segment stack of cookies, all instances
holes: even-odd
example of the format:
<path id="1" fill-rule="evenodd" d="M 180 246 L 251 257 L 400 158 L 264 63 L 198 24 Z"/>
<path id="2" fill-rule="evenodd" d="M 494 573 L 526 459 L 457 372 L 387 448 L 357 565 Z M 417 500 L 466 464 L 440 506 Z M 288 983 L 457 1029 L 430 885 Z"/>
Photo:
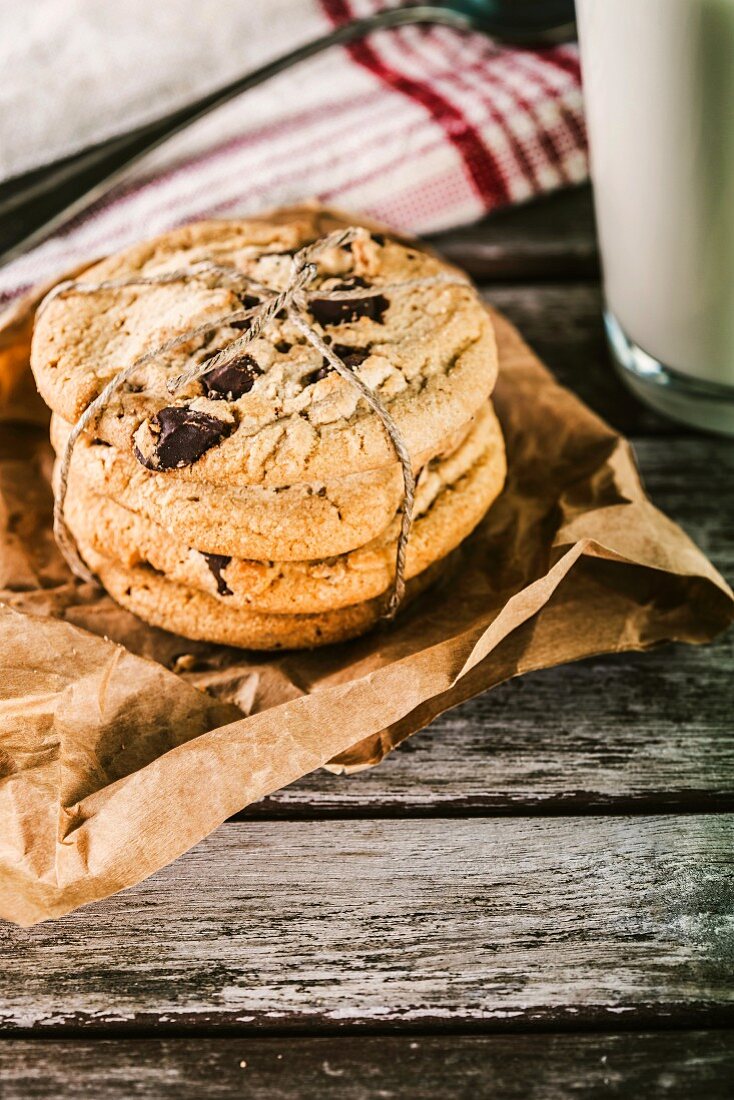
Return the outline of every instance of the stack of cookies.
<path id="1" fill-rule="evenodd" d="M 144 354 L 196 329 L 196 333 L 143 364 L 101 410 L 72 448 L 63 508 L 65 524 L 82 559 L 115 600 L 148 622 L 187 637 L 257 649 L 311 647 L 356 636 L 379 621 L 393 585 L 404 494 L 403 471 L 385 426 L 357 390 L 308 340 L 288 312 L 279 312 L 235 359 L 207 370 L 207 361 L 248 330 L 249 320 L 225 321 L 288 286 L 296 251 L 349 222 L 322 210 L 298 208 L 247 221 L 212 221 L 184 227 L 106 259 L 80 276 L 95 292 L 72 288 L 50 301 L 37 320 L 31 361 L 39 390 L 53 411 L 52 443 L 61 456 L 74 424 L 111 379 Z M 450 270 L 434 257 L 378 231 L 366 231 L 348 243 L 323 251 L 305 309 L 308 325 L 371 390 L 392 419 L 410 454 L 417 488 L 405 563 L 406 601 L 432 582 L 502 489 L 505 473 L 503 439 L 489 399 L 498 368 L 491 321 L 468 284 L 435 281 Z M 172 396 L 166 384 L 196 363 L 201 374 Z M 135 281 L 182 271 L 192 275 L 151 284 Z M 242 279 L 218 279 L 215 267 L 242 273 Z M 349 299 L 318 298 L 319 292 L 350 291 Z"/>

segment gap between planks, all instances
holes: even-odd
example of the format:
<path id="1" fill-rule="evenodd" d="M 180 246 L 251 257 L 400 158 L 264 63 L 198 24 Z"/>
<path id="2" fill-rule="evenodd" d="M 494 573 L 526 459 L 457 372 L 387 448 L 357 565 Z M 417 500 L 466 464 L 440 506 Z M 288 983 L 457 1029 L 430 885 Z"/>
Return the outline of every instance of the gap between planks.
<path id="1" fill-rule="evenodd" d="M 734 673 L 734 632 L 705 647 L 670 645 L 645 653 L 605 655 L 527 675 L 499 686 L 446 713 L 410 739 L 377 768 L 352 777 L 336 777 L 322 771 L 311 774 L 237 815 L 251 819 L 395 817 L 592 813 L 610 814 L 731 811 L 734 800 L 734 724 L 732 720 L 731 684 Z M 734 515 L 722 507 L 734 477 L 734 451 L 728 441 L 698 437 L 675 440 L 645 440 L 636 442 L 639 463 L 653 502 L 678 521 L 730 581 L 734 576 Z"/>
<path id="2" fill-rule="evenodd" d="M 51 1038 L 58 1029 L 124 1030 L 224 1028 L 307 1033 L 356 1029 L 519 1031 L 734 1023 L 731 934 L 734 917 L 734 815 L 694 815 L 662 818 L 597 818 L 259 823 L 233 824 L 213 834 L 175 863 L 132 889 L 56 921 L 25 930 L 0 924 L 0 1026 L 7 1032 L 41 1032 Z"/>
<path id="3" fill-rule="evenodd" d="M 411 1096 L 419 1100 L 489 1096 L 496 1100 L 564 1100 L 569 1096 L 621 1095 L 684 1100 L 699 1093 L 709 1100 L 729 1100 L 734 1069 L 734 1047 L 729 1033 L 718 1031 L 700 1032 L 500 1037 L 444 1036 L 329 1038 L 237 1038 L 129 1041 L 21 1042 L 0 1043 L 0 1083 L 4 1100 L 39 1100 L 67 1093 L 71 1081 L 76 1100 L 111 1100 L 133 1096 L 158 1100 L 209 1100 L 243 1094 L 255 1100 L 365 1100 L 369 1097 Z"/>
<path id="4" fill-rule="evenodd" d="M 734 813 L 734 794 L 686 791 L 657 796 L 641 795 L 635 800 L 615 799 L 605 803 L 602 798 L 582 793 L 556 801 L 549 799 L 535 804 L 520 800 L 514 803 L 499 796 L 495 805 L 489 799 L 482 805 L 459 801 L 451 802 L 443 801 L 429 807 L 403 802 L 371 804 L 356 803 L 351 805 L 336 802 L 340 794 L 335 791 L 334 802 L 330 804 L 327 796 L 323 802 L 290 800 L 278 801 L 272 796 L 250 805 L 226 820 L 220 828 L 239 822 L 324 821 L 336 822 L 413 820 L 420 821 L 462 819 L 475 820 L 520 817 L 550 820 L 572 816 L 617 817 L 653 816 L 658 815 L 694 816 L 700 814 L 717 814 L 726 815 Z"/>

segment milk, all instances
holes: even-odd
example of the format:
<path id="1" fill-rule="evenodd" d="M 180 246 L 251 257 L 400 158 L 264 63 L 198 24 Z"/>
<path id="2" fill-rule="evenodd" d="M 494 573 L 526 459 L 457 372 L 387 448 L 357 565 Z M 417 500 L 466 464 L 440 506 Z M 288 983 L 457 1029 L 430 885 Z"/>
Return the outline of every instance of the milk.
<path id="1" fill-rule="evenodd" d="M 734 432 L 734 0 L 577 0 L 584 87 L 610 338 L 627 380 L 648 402 L 678 418 L 700 426 Z"/>

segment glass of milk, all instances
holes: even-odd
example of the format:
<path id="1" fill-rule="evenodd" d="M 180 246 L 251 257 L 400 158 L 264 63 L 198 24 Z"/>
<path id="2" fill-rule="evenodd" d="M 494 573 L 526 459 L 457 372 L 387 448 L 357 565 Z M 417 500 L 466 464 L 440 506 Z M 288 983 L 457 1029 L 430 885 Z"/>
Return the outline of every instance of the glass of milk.
<path id="1" fill-rule="evenodd" d="M 632 391 L 656 409 L 691 426 L 734 435 L 734 0 L 576 0 L 596 209 L 604 273 L 607 333 L 616 365 Z"/>

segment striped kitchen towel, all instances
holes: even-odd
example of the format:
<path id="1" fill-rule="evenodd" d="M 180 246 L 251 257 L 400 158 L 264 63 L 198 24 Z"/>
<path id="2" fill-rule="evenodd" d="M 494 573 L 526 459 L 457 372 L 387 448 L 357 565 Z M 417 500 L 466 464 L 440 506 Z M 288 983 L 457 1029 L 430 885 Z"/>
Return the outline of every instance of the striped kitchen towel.
<path id="1" fill-rule="evenodd" d="M 62 232 L 0 271 L 0 301 L 81 262 L 195 218 L 236 216 L 309 197 L 369 215 L 403 231 L 424 234 L 470 222 L 495 209 L 587 178 L 588 168 L 577 48 L 569 45 L 535 51 L 501 47 L 482 36 L 436 27 L 409 27 L 381 32 L 306 62 L 215 112 L 140 164 L 134 178 Z M 344 21 L 385 7 L 385 0 L 222 0 L 125 0 L 37 0 L 31 6 L 0 0 L 0 19 L 12 29 L 11 47 L 0 45 L 0 179 L 7 178 L 144 123 Z"/>

